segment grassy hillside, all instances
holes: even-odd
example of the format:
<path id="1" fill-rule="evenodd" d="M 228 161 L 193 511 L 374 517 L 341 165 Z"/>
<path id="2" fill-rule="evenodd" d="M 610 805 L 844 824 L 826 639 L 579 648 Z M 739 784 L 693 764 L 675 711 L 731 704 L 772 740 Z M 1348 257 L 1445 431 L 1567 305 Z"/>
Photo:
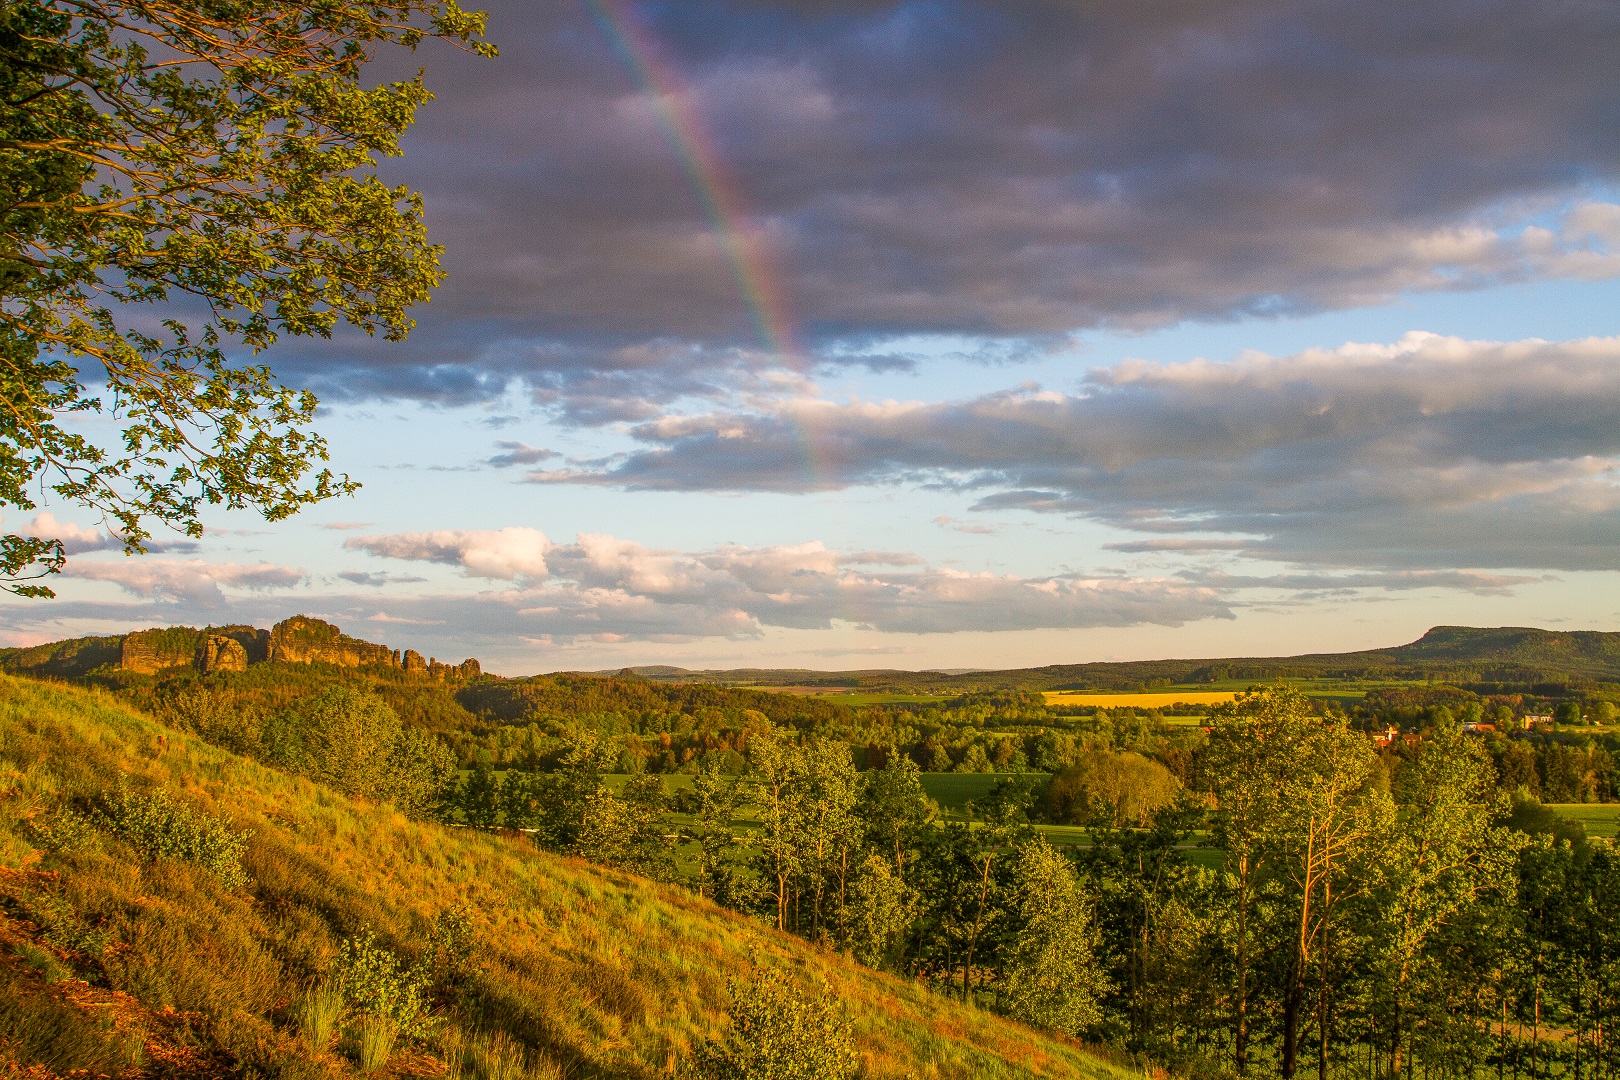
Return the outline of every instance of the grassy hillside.
<path id="1" fill-rule="evenodd" d="M 1124 1077 L 1080 1049 L 871 971 L 701 901 L 683 890 L 537 852 L 521 839 L 413 822 L 385 806 L 362 805 L 135 715 L 105 692 L 0 677 L 0 1064 L 39 1065 L 30 1076 L 67 1075 L 325 1077 L 352 1073 L 340 1032 L 314 1046 L 300 1013 L 345 946 L 368 933 L 403 965 L 432 955 L 434 1021 L 423 1035 L 398 1047 L 379 1076 L 444 1076 L 449 1062 L 466 1059 L 459 1076 L 649 1077 L 679 1075 L 694 1046 L 725 1032 L 728 978 L 760 966 L 785 972 L 814 994 L 829 988 L 853 1019 L 857 1043 L 871 1077 Z M 97 799 L 116 792 L 166 792 L 181 806 L 250 831 L 239 859 L 246 883 L 219 869 L 216 856 L 168 843 L 169 856 L 141 854 L 139 822 L 124 834 L 93 821 Z M 471 954 L 428 953 L 435 923 L 459 908 L 470 917 Z M 527 1068 L 502 1072 L 499 1065 L 522 1057 Z"/>

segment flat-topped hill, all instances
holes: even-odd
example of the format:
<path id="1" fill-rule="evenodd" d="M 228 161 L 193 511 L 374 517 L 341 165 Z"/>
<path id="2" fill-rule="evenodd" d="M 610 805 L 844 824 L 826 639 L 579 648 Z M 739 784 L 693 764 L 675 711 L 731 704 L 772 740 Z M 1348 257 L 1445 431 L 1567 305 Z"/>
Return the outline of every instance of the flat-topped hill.
<path id="1" fill-rule="evenodd" d="M 665 667 L 626 668 L 624 672 L 654 681 L 739 685 L 837 688 L 994 689 L 1045 690 L 1090 688 L 1123 690 L 1158 681 L 1175 684 L 1236 679 L 1291 677 L 1369 676 L 1431 678 L 1462 682 L 1530 683 L 1567 680 L 1620 681 L 1620 632 L 1556 631 L 1519 627 L 1485 628 L 1442 626 L 1432 628 L 1415 642 L 1383 649 L 1280 657 L 1246 657 L 1087 663 L 995 671 L 951 672 L 880 669 L 833 671 L 790 669 L 745 669 L 694 671 Z"/>

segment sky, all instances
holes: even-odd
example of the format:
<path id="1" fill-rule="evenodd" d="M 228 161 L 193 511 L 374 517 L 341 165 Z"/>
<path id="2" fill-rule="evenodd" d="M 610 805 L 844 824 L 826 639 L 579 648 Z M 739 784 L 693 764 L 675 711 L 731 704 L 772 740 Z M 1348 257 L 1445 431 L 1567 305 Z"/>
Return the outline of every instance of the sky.
<path id="1" fill-rule="evenodd" d="M 382 176 L 421 191 L 448 276 L 406 342 L 284 340 L 261 357 L 290 383 L 316 389 L 333 463 L 364 487 L 283 523 L 219 512 L 201 542 L 161 536 L 147 555 L 125 557 L 100 522 L 69 505 L 7 515 L 6 528 L 62 537 L 72 557 L 54 599 L 0 603 L 0 642 L 14 645 L 156 625 L 257 623 L 315 614 L 358 636 L 507 674 L 626 667 L 994 668 L 1113 659 L 1279 655 L 1398 645 L 1439 624 L 1620 630 L 1620 85 L 1620 5 L 1592 2 L 998 2 L 560 0 L 490 7 L 491 61 L 435 45 L 375 62 L 379 79 L 425 70 L 436 96 Z"/>

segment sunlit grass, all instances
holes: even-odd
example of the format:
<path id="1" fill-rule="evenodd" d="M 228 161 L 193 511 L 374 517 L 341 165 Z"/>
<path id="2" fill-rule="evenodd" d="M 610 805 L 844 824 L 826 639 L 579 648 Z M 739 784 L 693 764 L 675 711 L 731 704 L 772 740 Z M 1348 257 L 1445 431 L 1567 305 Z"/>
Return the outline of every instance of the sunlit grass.
<path id="1" fill-rule="evenodd" d="M 307 1077 L 322 1027 L 300 1016 L 298 1003 L 327 976 L 342 940 L 369 929 L 408 962 L 420 954 L 434 915 L 456 905 L 469 910 L 477 945 L 456 1013 L 410 1052 L 443 1061 L 456 1041 L 470 1074 L 498 1074 L 508 1066 L 473 1058 L 472 1046 L 521 1045 L 526 1075 L 608 1075 L 651 1078 L 686 1059 L 693 1046 L 725 1031 L 725 979 L 755 963 L 783 969 L 810 987 L 827 982 L 850 1013 L 870 1077 L 1121 1077 L 1124 1073 L 1073 1045 L 942 997 L 923 985 L 882 975 L 669 886 L 538 851 L 522 839 L 413 821 L 388 806 L 356 802 L 138 717 L 101 692 L 0 677 L 0 865 L 53 871 L 49 885 L 12 889 L 20 906 L 62 904 L 63 934 L 112 944 L 74 953 L 112 988 L 153 1009 L 193 1014 L 234 1071 Z M 147 859 L 109 835 L 79 850 L 44 851 L 33 843 L 30 822 L 72 801 L 123 786 L 160 790 L 252 834 L 242 857 L 249 884 L 234 891 L 204 868 L 172 859 Z M 351 1051 L 375 1064 L 384 1035 L 373 1031 L 371 1052 L 357 1029 Z"/>

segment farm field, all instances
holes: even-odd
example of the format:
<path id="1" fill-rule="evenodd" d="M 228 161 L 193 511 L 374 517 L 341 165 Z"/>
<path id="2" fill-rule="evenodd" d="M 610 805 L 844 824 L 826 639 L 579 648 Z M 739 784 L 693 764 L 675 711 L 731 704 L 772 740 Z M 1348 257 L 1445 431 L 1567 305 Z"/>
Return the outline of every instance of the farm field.
<path id="1" fill-rule="evenodd" d="M 1181 703 L 1192 705 L 1215 705 L 1227 703 L 1235 697 L 1236 691 L 1186 690 L 1165 689 L 1143 692 L 1119 693 L 1079 691 L 1050 691 L 1042 694 L 1048 706 L 1076 705 L 1109 708 L 1157 708 Z"/>
<path id="2" fill-rule="evenodd" d="M 938 704 L 956 695 L 901 692 L 863 692 L 847 692 L 838 697 L 837 703 L 853 707 L 859 707 L 898 704 Z"/>
<path id="3" fill-rule="evenodd" d="M 1021 774 L 969 773 L 923 773 L 920 781 L 925 792 L 938 803 L 945 815 L 959 815 L 968 802 L 984 798 L 996 783 Z"/>
<path id="4" fill-rule="evenodd" d="M 1590 837 L 1613 838 L 1620 834 L 1620 803 L 1586 803 L 1582 804 L 1547 804 L 1548 808 L 1567 818 L 1581 822 Z"/>
<path id="5" fill-rule="evenodd" d="M 815 686 L 774 686 L 737 684 L 737 688 L 794 696 L 835 698 L 838 704 L 853 707 L 895 704 L 937 704 L 955 695 L 945 692 L 931 694 L 927 693 L 892 691 L 858 691 L 837 687 Z"/>

